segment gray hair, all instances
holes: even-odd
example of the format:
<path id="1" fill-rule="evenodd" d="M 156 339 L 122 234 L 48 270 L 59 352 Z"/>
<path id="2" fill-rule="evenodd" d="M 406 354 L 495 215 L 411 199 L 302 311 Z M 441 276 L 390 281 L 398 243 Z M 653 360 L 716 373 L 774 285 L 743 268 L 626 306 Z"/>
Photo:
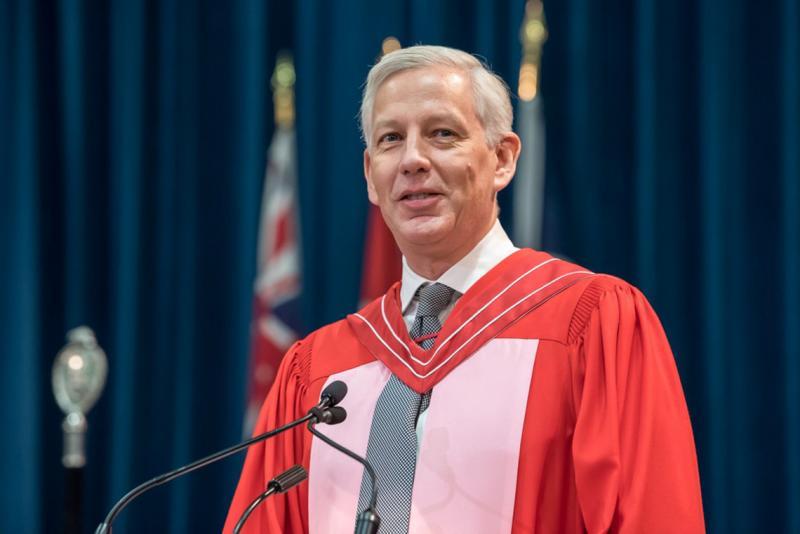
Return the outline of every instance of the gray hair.
<path id="1" fill-rule="evenodd" d="M 444 66 L 462 70 L 470 75 L 473 91 L 476 114 L 486 134 L 487 142 L 493 146 L 499 143 L 504 133 L 511 131 L 513 116 L 508 86 L 504 81 L 475 56 L 460 50 L 441 46 L 427 46 L 419 45 L 396 50 L 385 55 L 369 71 L 362 98 L 360 114 L 362 136 L 366 145 L 370 146 L 371 125 L 375 96 L 378 89 L 389 77 L 398 72 L 418 68 L 434 66 Z"/>

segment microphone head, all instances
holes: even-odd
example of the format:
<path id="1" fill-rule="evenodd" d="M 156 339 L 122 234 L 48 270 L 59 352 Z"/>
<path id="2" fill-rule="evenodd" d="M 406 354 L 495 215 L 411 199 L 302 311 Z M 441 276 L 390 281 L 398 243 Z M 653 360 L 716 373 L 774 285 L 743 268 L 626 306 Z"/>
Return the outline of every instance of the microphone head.
<path id="1" fill-rule="evenodd" d="M 344 382 L 337 380 L 328 385 L 321 394 L 321 398 L 323 401 L 327 399 L 327 406 L 330 407 L 335 406 L 341 402 L 346 395 L 348 390 L 347 386 Z"/>
<path id="2" fill-rule="evenodd" d="M 322 422 L 323 422 L 329 425 L 334 425 L 338 424 L 342 422 L 346 419 L 347 415 L 346 410 L 342 407 L 338 406 L 334 406 L 325 410 Z"/>

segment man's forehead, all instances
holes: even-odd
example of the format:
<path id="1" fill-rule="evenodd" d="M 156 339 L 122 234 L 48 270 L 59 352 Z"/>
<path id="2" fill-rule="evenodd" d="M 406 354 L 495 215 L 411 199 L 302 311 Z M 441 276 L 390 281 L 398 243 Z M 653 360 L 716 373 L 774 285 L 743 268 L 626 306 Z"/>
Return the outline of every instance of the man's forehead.
<path id="1" fill-rule="evenodd" d="M 450 118 L 456 116 L 463 120 L 468 115 L 475 113 L 473 94 L 468 74 L 455 68 L 433 66 L 410 69 L 393 74 L 378 89 L 373 108 L 373 127 L 379 127 L 387 121 L 396 122 L 400 118 L 394 118 L 398 112 L 404 115 L 413 110 L 425 115 L 425 119 Z"/>
<path id="2" fill-rule="evenodd" d="M 411 88 L 421 91 L 427 91 L 445 90 L 459 93 L 467 89 L 471 89 L 469 73 L 459 68 L 440 65 L 432 65 L 402 70 L 392 74 L 383 81 L 377 89 L 376 97 L 380 98 L 381 94 L 391 93 L 397 91 L 406 91 Z"/>

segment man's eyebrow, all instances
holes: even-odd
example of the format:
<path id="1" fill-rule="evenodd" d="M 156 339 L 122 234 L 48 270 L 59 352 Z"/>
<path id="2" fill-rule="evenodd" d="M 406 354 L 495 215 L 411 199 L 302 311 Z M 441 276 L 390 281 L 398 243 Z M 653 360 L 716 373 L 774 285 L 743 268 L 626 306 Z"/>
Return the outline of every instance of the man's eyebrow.
<path id="1" fill-rule="evenodd" d="M 424 118 L 424 123 L 428 124 L 440 122 L 447 122 L 459 127 L 463 127 L 465 123 L 462 117 L 454 113 L 442 112 L 436 112 L 429 115 Z M 373 125 L 373 132 L 388 128 L 389 129 L 394 129 L 399 128 L 400 121 L 393 119 L 380 119 Z"/>
<path id="2" fill-rule="evenodd" d="M 425 123 L 440 122 L 450 122 L 462 126 L 464 125 L 464 120 L 458 114 L 443 112 L 438 113 L 434 113 L 425 118 Z"/>
<path id="3" fill-rule="evenodd" d="M 376 122 L 373 128 L 376 131 L 383 128 L 396 128 L 398 124 L 398 121 L 391 119 L 383 119 L 385 120 L 380 120 Z"/>

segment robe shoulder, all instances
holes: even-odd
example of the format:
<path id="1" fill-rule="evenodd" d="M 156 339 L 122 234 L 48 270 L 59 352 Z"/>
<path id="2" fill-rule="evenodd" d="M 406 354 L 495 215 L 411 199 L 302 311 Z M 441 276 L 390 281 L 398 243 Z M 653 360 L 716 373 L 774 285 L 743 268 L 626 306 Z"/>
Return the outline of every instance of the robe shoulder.
<path id="1" fill-rule="evenodd" d="M 503 337 L 539 339 L 519 468 L 531 476 L 520 478 L 515 516 L 528 520 L 516 532 L 688 532 L 704 532 L 703 511 L 694 441 L 690 420 L 674 358 L 660 321 L 646 298 L 636 287 L 616 277 L 598 274 L 579 280 L 551 298 L 503 332 Z M 527 480 L 551 480 L 547 488 Z M 558 479 L 565 472 L 572 473 L 566 480 Z"/>
<path id="2" fill-rule="evenodd" d="M 647 301 L 638 289 L 622 279 L 607 274 L 596 274 L 581 279 L 548 297 L 544 303 L 531 312 L 532 320 L 523 320 L 514 324 L 504 333 L 502 337 L 520 337 L 551 341 L 565 345 L 573 343 L 585 334 L 591 314 L 597 310 L 599 304 L 605 297 L 616 298 L 626 301 L 635 297 Z"/>
<path id="3" fill-rule="evenodd" d="M 322 327 L 309 336 L 310 364 L 310 373 L 309 378 L 312 385 L 321 387 L 324 382 L 329 376 L 375 360 L 364 351 L 347 320 L 343 319 Z"/>
<path id="4" fill-rule="evenodd" d="M 643 294 L 631 284 L 610 276 L 597 276 L 587 286 L 576 303 L 567 332 L 567 347 L 573 373 L 573 400 L 576 416 L 572 447 L 576 485 L 585 523 L 589 531 L 636 532 L 674 532 L 675 525 L 681 525 L 680 532 L 704 532 L 703 510 L 694 440 L 688 411 L 673 354 L 657 315 Z"/>

